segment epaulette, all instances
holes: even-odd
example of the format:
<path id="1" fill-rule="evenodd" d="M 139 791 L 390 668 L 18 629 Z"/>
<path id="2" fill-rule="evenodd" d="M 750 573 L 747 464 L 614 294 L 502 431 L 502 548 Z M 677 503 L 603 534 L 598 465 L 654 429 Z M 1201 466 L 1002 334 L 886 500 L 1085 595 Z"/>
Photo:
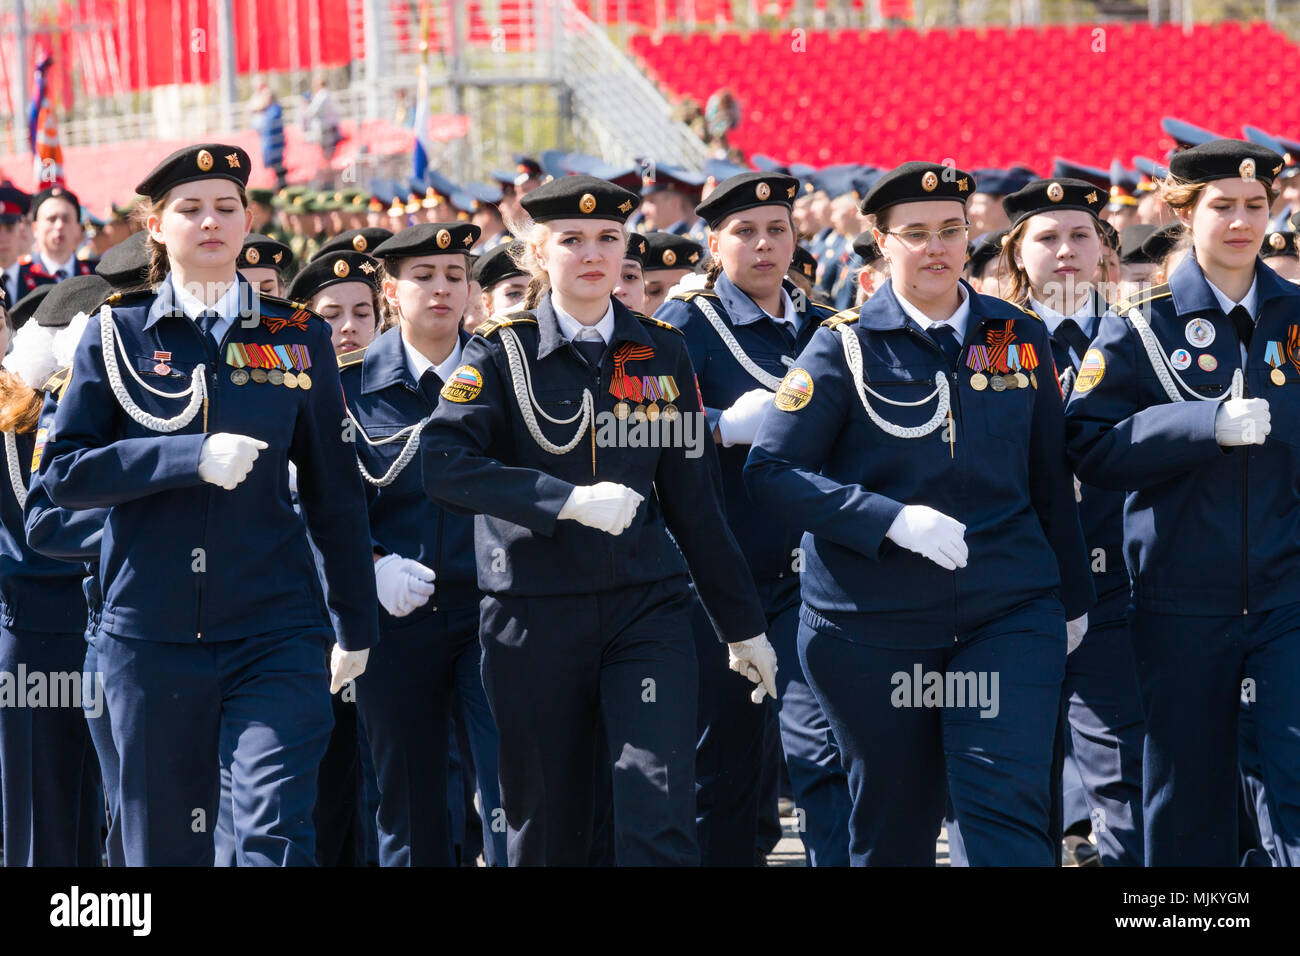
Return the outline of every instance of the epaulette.
<path id="1" fill-rule="evenodd" d="M 708 289 L 691 289 L 677 293 L 669 298 L 682 301 L 689 301 L 698 296 L 702 296 L 719 300 L 719 296 L 712 290 Z"/>
<path id="2" fill-rule="evenodd" d="M 1123 301 L 1116 304 L 1115 311 L 1122 315 L 1133 309 L 1144 305 L 1157 299 L 1171 295 L 1171 290 L 1167 282 L 1150 289 L 1144 297 L 1136 299 Z"/>
<path id="3" fill-rule="evenodd" d="M 537 321 L 533 313 L 526 311 L 520 311 L 492 317 L 478 325 L 473 333 L 487 338 L 499 328 L 516 324 L 530 324 L 537 325 Z"/>
<path id="4" fill-rule="evenodd" d="M 1042 322 L 1042 318 L 1034 311 L 1018 303 L 1007 300 L 1003 300 L 1028 316 L 1037 321 Z"/>
<path id="5" fill-rule="evenodd" d="M 644 323 L 673 331 L 680 335 L 684 336 L 684 332 L 674 325 L 644 314 L 634 312 L 633 314 Z"/>
<path id="6" fill-rule="evenodd" d="M 293 301 L 264 293 L 259 293 L 259 298 L 264 301 L 281 306 L 294 312 L 302 311 L 307 312 L 314 318 L 320 318 L 310 307 L 307 303 Z"/>
<path id="7" fill-rule="evenodd" d="M 361 363 L 364 359 L 368 346 L 339 356 L 337 360 L 339 369 L 341 370 Z"/>
<path id="8" fill-rule="evenodd" d="M 823 309 L 834 315 L 837 311 L 836 307 L 830 303 L 814 300 L 810 300 L 811 306 Z"/>
<path id="9" fill-rule="evenodd" d="M 116 306 L 129 303 L 138 298 L 152 297 L 154 293 L 153 289 L 147 286 L 142 286 L 135 288 L 116 291 L 107 296 L 102 304 L 107 304 L 111 306 Z"/>
<path id="10" fill-rule="evenodd" d="M 41 387 L 41 390 L 54 394 L 60 399 L 70 381 L 72 370 L 70 365 L 57 370 L 49 376 Z"/>
<path id="11" fill-rule="evenodd" d="M 822 326 L 828 328 L 835 328 L 841 325 L 858 321 L 859 316 L 858 308 L 842 310 L 821 323 Z"/>

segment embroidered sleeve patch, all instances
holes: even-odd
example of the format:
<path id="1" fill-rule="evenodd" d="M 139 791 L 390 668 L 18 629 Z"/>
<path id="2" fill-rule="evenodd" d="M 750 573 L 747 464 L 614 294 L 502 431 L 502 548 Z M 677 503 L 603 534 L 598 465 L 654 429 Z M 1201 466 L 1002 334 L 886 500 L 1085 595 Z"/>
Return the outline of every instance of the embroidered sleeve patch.
<path id="1" fill-rule="evenodd" d="M 1074 386 L 1074 392 L 1087 392 L 1100 383 L 1105 373 L 1105 361 L 1101 352 L 1096 349 L 1089 349 L 1083 359 Z"/>
<path id="2" fill-rule="evenodd" d="M 473 367 L 468 365 L 462 365 L 455 370 L 443 387 L 440 393 L 441 397 L 457 403 L 466 403 L 477 397 L 483 387 L 483 381 L 481 373 Z"/>
<path id="3" fill-rule="evenodd" d="M 807 371 L 797 367 L 789 370 L 775 394 L 774 403 L 777 409 L 788 412 L 793 412 L 803 408 L 809 404 L 814 390 L 813 380 Z"/>

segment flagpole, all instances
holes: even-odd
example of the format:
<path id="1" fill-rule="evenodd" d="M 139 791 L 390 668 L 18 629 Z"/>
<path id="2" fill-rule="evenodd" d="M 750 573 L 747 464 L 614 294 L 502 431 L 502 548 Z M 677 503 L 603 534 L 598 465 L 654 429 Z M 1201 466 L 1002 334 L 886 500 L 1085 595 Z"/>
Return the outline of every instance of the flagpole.
<path id="1" fill-rule="evenodd" d="M 28 140 L 26 117 L 26 85 L 29 80 L 27 52 L 27 26 L 25 14 L 25 0 L 15 0 L 17 65 L 12 83 L 14 88 L 12 99 L 13 112 L 11 128 L 11 145 L 18 156 L 24 154 L 28 151 L 20 144 L 26 144 Z"/>

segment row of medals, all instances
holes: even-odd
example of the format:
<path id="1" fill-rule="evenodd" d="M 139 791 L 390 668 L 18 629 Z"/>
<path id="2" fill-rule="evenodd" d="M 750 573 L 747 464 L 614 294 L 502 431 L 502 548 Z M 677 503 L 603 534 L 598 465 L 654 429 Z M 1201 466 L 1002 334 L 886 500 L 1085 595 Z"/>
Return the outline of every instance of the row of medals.
<path id="1" fill-rule="evenodd" d="M 646 421 L 655 422 L 660 418 L 661 414 L 666 421 L 673 421 L 678 417 L 679 411 L 673 403 L 666 403 L 661 410 L 658 404 L 652 401 L 647 404 L 639 404 L 634 407 L 626 401 L 621 400 L 614 407 L 614 413 L 619 420 L 624 420 L 630 417 L 637 423 Z"/>
<path id="2" fill-rule="evenodd" d="M 289 388 L 301 388 L 308 391 L 313 385 L 307 372 L 284 371 L 280 369 L 271 369 L 255 368 L 250 370 L 243 368 L 234 368 L 230 374 L 230 381 L 239 387 L 251 381 L 258 384 L 264 384 L 268 382 L 273 385 L 283 385 Z"/>
<path id="3" fill-rule="evenodd" d="M 991 386 L 995 392 L 1001 392 L 1018 388 L 1037 387 L 1036 374 L 1032 372 L 1027 376 L 1022 372 L 1017 371 L 1013 373 L 997 374 L 990 377 L 981 372 L 975 372 L 970 378 L 970 386 L 977 391 L 982 391 Z"/>

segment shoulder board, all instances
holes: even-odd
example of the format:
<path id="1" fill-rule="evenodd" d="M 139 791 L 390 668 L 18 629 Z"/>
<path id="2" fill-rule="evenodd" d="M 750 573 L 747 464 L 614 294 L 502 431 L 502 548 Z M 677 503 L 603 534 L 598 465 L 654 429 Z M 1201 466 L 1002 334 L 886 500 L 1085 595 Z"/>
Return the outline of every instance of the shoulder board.
<path id="1" fill-rule="evenodd" d="M 692 289 L 672 295 L 670 299 L 685 301 L 689 301 L 696 297 L 704 297 L 718 300 L 719 298 L 714 291 L 705 289 Z"/>
<path id="2" fill-rule="evenodd" d="M 41 387 L 41 390 L 55 394 L 59 397 L 61 397 L 70 380 L 72 369 L 71 365 L 59 369 L 49 376 Z"/>
<path id="3" fill-rule="evenodd" d="M 1167 282 L 1146 291 L 1147 293 L 1135 299 L 1121 301 L 1114 306 L 1117 313 L 1124 314 L 1134 308 L 1139 307 L 1157 299 L 1171 296 L 1171 291 Z"/>
<path id="4" fill-rule="evenodd" d="M 362 364 L 368 347 L 347 353 L 337 358 L 339 370 Z"/>
<path id="5" fill-rule="evenodd" d="M 530 324 L 537 325 L 537 321 L 533 313 L 526 311 L 522 311 L 491 318 L 479 324 L 474 330 L 474 334 L 489 337 L 500 328 L 517 324 Z"/>
<path id="6" fill-rule="evenodd" d="M 821 323 L 822 327 L 834 328 L 840 325 L 856 322 L 859 318 L 858 309 L 854 308 L 841 311 L 835 314 Z"/>
<path id="7" fill-rule="evenodd" d="M 301 311 L 309 313 L 312 318 L 320 318 L 314 311 L 312 311 L 307 303 L 294 301 L 279 297 L 263 293 L 259 293 L 259 298 L 264 302 L 268 302 L 286 309 L 292 312 L 296 312 Z"/>
<path id="8" fill-rule="evenodd" d="M 1022 313 L 1038 322 L 1042 322 L 1041 317 L 1034 311 L 1018 303 L 1012 302 L 1008 300 L 1002 300 L 1007 302 Z"/>
<path id="9" fill-rule="evenodd" d="M 828 314 L 833 315 L 838 311 L 833 304 L 815 300 L 810 300 L 811 306 L 825 310 Z"/>
<path id="10" fill-rule="evenodd" d="M 103 303 L 113 306 L 129 304 L 141 298 L 152 297 L 154 293 L 153 289 L 147 286 L 116 291 L 106 297 Z"/>
<path id="11" fill-rule="evenodd" d="M 670 323 L 639 313 L 633 313 L 639 320 L 646 324 L 655 326 L 672 331 L 680 335 L 684 335 L 683 331 Z"/>

